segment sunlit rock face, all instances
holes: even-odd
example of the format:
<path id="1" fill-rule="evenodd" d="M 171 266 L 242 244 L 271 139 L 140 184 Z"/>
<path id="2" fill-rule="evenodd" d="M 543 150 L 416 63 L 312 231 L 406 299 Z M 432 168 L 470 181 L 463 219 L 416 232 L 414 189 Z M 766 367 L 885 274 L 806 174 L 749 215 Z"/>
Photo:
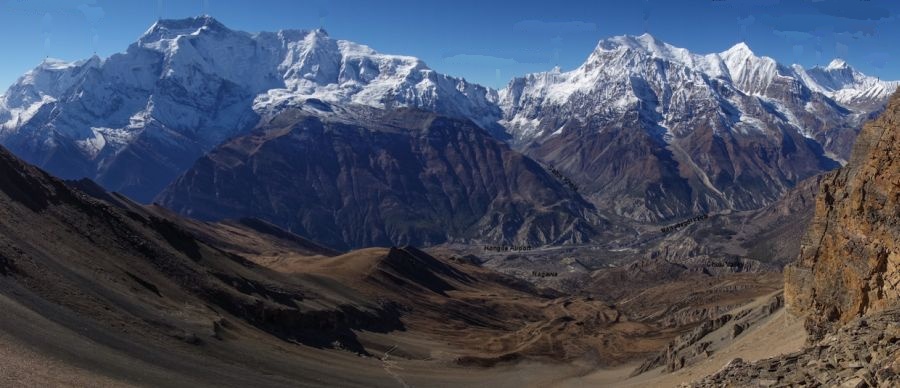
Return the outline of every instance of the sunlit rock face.
<path id="1" fill-rule="evenodd" d="M 884 113 L 877 119 L 865 125 L 858 139 L 847 167 L 829 175 L 822 183 L 816 206 L 816 215 L 804 241 L 799 259 L 786 270 L 786 295 L 787 303 L 792 312 L 806 317 L 808 330 L 813 337 L 820 337 L 835 325 L 845 323 L 856 317 L 876 312 L 897 303 L 900 298 L 900 190 L 900 113 L 900 95 L 894 95 Z"/>

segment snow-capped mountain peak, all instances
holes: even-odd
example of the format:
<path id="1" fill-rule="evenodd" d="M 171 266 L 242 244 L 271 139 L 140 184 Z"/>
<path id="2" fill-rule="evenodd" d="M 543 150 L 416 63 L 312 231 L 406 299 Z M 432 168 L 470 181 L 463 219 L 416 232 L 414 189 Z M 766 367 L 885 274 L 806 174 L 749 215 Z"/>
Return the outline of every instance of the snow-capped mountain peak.
<path id="1" fill-rule="evenodd" d="M 842 59 L 836 58 L 825 67 L 817 66 L 807 70 L 800 66 L 795 66 L 794 70 L 810 89 L 824 94 L 849 108 L 859 110 L 869 110 L 873 107 L 880 105 L 900 86 L 900 81 L 883 81 L 876 77 L 868 76 L 858 71 Z"/>
<path id="2" fill-rule="evenodd" d="M 829 63 L 825 69 L 828 70 L 834 70 L 845 69 L 849 68 L 849 66 L 843 59 L 835 58 Z"/>
<path id="3" fill-rule="evenodd" d="M 291 37 L 284 43 L 285 51 L 277 68 L 284 81 L 284 87 L 271 89 L 257 98 L 254 106 L 256 111 L 271 116 L 285 107 L 296 105 L 310 98 L 341 104 L 352 103 L 380 108 L 408 106 L 433 111 L 451 116 L 471 119 L 485 127 L 495 125 L 500 116 L 499 108 L 494 104 L 496 92 L 487 88 L 435 72 L 419 59 L 411 56 L 382 54 L 367 46 L 349 41 L 332 39 L 322 29 L 304 33 L 293 31 L 277 33 L 280 38 Z"/>
<path id="4" fill-rule="evenodd" d="M 585 98 L 601 99 L 582 108 L 595 111 L 627 110 L 653 95 L 659 94 L 662 100 L 651 103 L 663 112 L 668 110 L 668 100 L 679 101 L 683 98 L 710 98 L 719 93 L 710 88 L 682 88 L 682 86 L 706 84 L 708 79 L 719 79 L 736 89 L 748 94 L 763 93 L 776 77 L 791 72 L 771 58 L 756 56 L 745 43 L 740 43 L 721 53 L 695 54 L 686 49 L 666 43 L 649 34 L 636 36 L 624 35 L 601 40 L 585 62 L 573 71 L 560 73 L 556 71 L 533 74 L 512 81 L 507 88 L 500 92 L 501 103 L 506 113 L 505 121 L 513 134 L 523 140 L 540 135 L 538 118 L 529 116 L 539 115 L 540 110 L 522 102 L 543 102 L 565 105 L 569 100 Z"/>
<path id="5" fill-rule="evenodd" d="M 179 36 L 194 35 L 205 31 L 228 32 L 232 32 L 227 27 L 211 16 L 206 15 L 202 16 L 183 19 L 161 19 L 156 22 L 140 37 L 139 42 L 144 43 L 149 42 L 153 42 L 165 39 L 173 39 Z"/>
<path id="6" fill-rule="evenodd" d="M 599 42 L 592 56 L 594 58 L 607 52 L 620 50 L 633 51 L 637 51 L 652 57 L 684 62 L 691 62 L 690 53 L 688 50 L 673 46 L 658 39 L 648 33 L 637 36 L 629 35 L 616 36 Z"/>
<path id="7" fill-rule="evenodd" d="M 727 50 L 721 53 L 722 56 L 744 56 L 742 57 L 751 56 L 755 56 L 755 55 L 748 45 L 744 42 L 739 42 Z"/>
<path id="8" fill-rule="evenodd" d="M 791 71 L 772 58 L 765 56 L 757 56 L 746 43 L 742 42 L 718 54 L 727 70 L 730 79 L 737 88 L 746 93 L 755 94 L 763 94 L 770 84 L 779 76 L 790 76 Z"/>
<path id="9" fill-rule="evenodd" d="M 88 59 L 72 62 L 51 58 L 46 58 L 36 67 L 26 73 L 0 97 L 0 138 L 14 130 L 23 123 L 31 119 L 43 105 L 59 100 L 69 90 L 77 85 L 87 73 L 102 66 L 103 60 L 95 55 Z"/>

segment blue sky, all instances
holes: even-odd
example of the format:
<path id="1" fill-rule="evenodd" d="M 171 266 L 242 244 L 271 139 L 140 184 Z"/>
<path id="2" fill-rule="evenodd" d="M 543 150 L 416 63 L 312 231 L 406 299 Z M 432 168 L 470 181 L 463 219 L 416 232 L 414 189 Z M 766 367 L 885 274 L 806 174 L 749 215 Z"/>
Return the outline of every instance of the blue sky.
<path id="1" fill-rule="evenodd" d="M 481 1 L 377 0 L 361 1 L 297 0 L 0 0 L 0 46 L 5 54 L 0 65 L 0 88 L 4 88 L 47 56 L 68 60 L 84 59 L 95 53 L 103 57 L 122 51 L 158 18 L 180 18 L 208 13 L 233 29 L 252 31 L 324 27 L 332 37 L 364 43 L 381 52 L 418 56 L 438 71 L 494 87 L 502 87 L 514 76 L 550 69 L 557 64 L 564 70 L 579 66 L 600 39 L 616 35 L 650 33 L 666 42 L 701 53 L 722 51 L 740 41 L 746 41 L 756 54 L 770 56 L 784 63 L 798 63 L 805 66 L 824 65 L 839 56 L 862 71 L 886 79 L 900 79 L 900 44 L 899 6 L 888 0 L 709 0 L 669 1 L 639 0 L 625 1 Z"/>

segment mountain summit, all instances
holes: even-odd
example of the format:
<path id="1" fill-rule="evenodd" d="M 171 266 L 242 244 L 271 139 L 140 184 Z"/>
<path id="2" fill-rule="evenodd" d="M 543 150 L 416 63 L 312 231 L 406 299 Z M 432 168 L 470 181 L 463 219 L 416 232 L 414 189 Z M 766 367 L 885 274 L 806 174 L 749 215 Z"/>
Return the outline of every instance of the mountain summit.
<path id="1" fill-rule="evenodd" d="M 848 68 L 849 66 L 843 59 L 839 59 L 837 58 L 833 60 L 827 65 L 826 70 L 835 70 Z"/>
<path id="2" fill-rule="evenodd" d="M 138 41 L 159 41 L 168 38 L 174 38 L 180 36 L 198 34 L 205 31 L 232 32 L 227 27 L 211 16 L 205 15 L 203 16 L 184 19 L 162 19 L 153 24 L 141 37 Z"/>

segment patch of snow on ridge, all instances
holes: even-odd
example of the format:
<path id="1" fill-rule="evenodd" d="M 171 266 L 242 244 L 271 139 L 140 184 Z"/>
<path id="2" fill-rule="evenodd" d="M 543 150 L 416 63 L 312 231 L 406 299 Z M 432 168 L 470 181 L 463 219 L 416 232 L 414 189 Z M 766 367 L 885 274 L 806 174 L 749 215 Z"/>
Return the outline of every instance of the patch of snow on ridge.
<path id="1" fill-rule="evenodd" d="M 560 126 L 559 129 L 558 129 L 551 134 L 550 136 L 556 136 L 562 134 L 565 127 L 564 125 L 562 126 Z"/>
<path id="2" fill-rule="evenodd" d="M 103 135 L 101 128 L 90 128 L 94 136 L 84 139 L 74 141 L 80 150 L 93 159 L 103 150 L 106 145 L 106 140 Z"/>
<path id="3" fill-rule="evenodd" d="M 747 115 L 741 115 L 740 120 L 735 126 L 742 134 L 749 134 L 748 128 L 750 129 L 764 134 L 766 126 L 762 121 L 757 118 Z"/>
<path id="4" fill-rule="evenodd" d="M 17 131 L 20 124 L 28 121 L 45 105 L 57 101 L 54 97 L 47 95 L 42 95 L 40 100 L 21 107 L 8 108 L 5 105 L 1 107 L 5 110 L 0 112 L 0 118 L 6 118 L 6 122 L 0 123 L 0 136 L 9 133 Z"/>
<path id="5" fill-rule="evenodd" d="M 760 98 L 772 105 L 775 109 L 784 119 L 779 118 L 783 123 L 794 127 L 802 135 L 807 138 L 815 140 L 815 137 L 810 133 L 809 129 L 802 125 L 790 109 L 787 109 L 782 102 L 775 99 L 760 96 Z"/>
<path id="6" fill-rule="evenodd" d="M 541 119 L 529 119 L 522 116 L 518 116 L 510 120 L 501 120 L 500 124 L 508 128 L 515 129 L 514 136 L 521 137 L 528 137 L 535 136 L 538 132 L 541 123 Z"/>

